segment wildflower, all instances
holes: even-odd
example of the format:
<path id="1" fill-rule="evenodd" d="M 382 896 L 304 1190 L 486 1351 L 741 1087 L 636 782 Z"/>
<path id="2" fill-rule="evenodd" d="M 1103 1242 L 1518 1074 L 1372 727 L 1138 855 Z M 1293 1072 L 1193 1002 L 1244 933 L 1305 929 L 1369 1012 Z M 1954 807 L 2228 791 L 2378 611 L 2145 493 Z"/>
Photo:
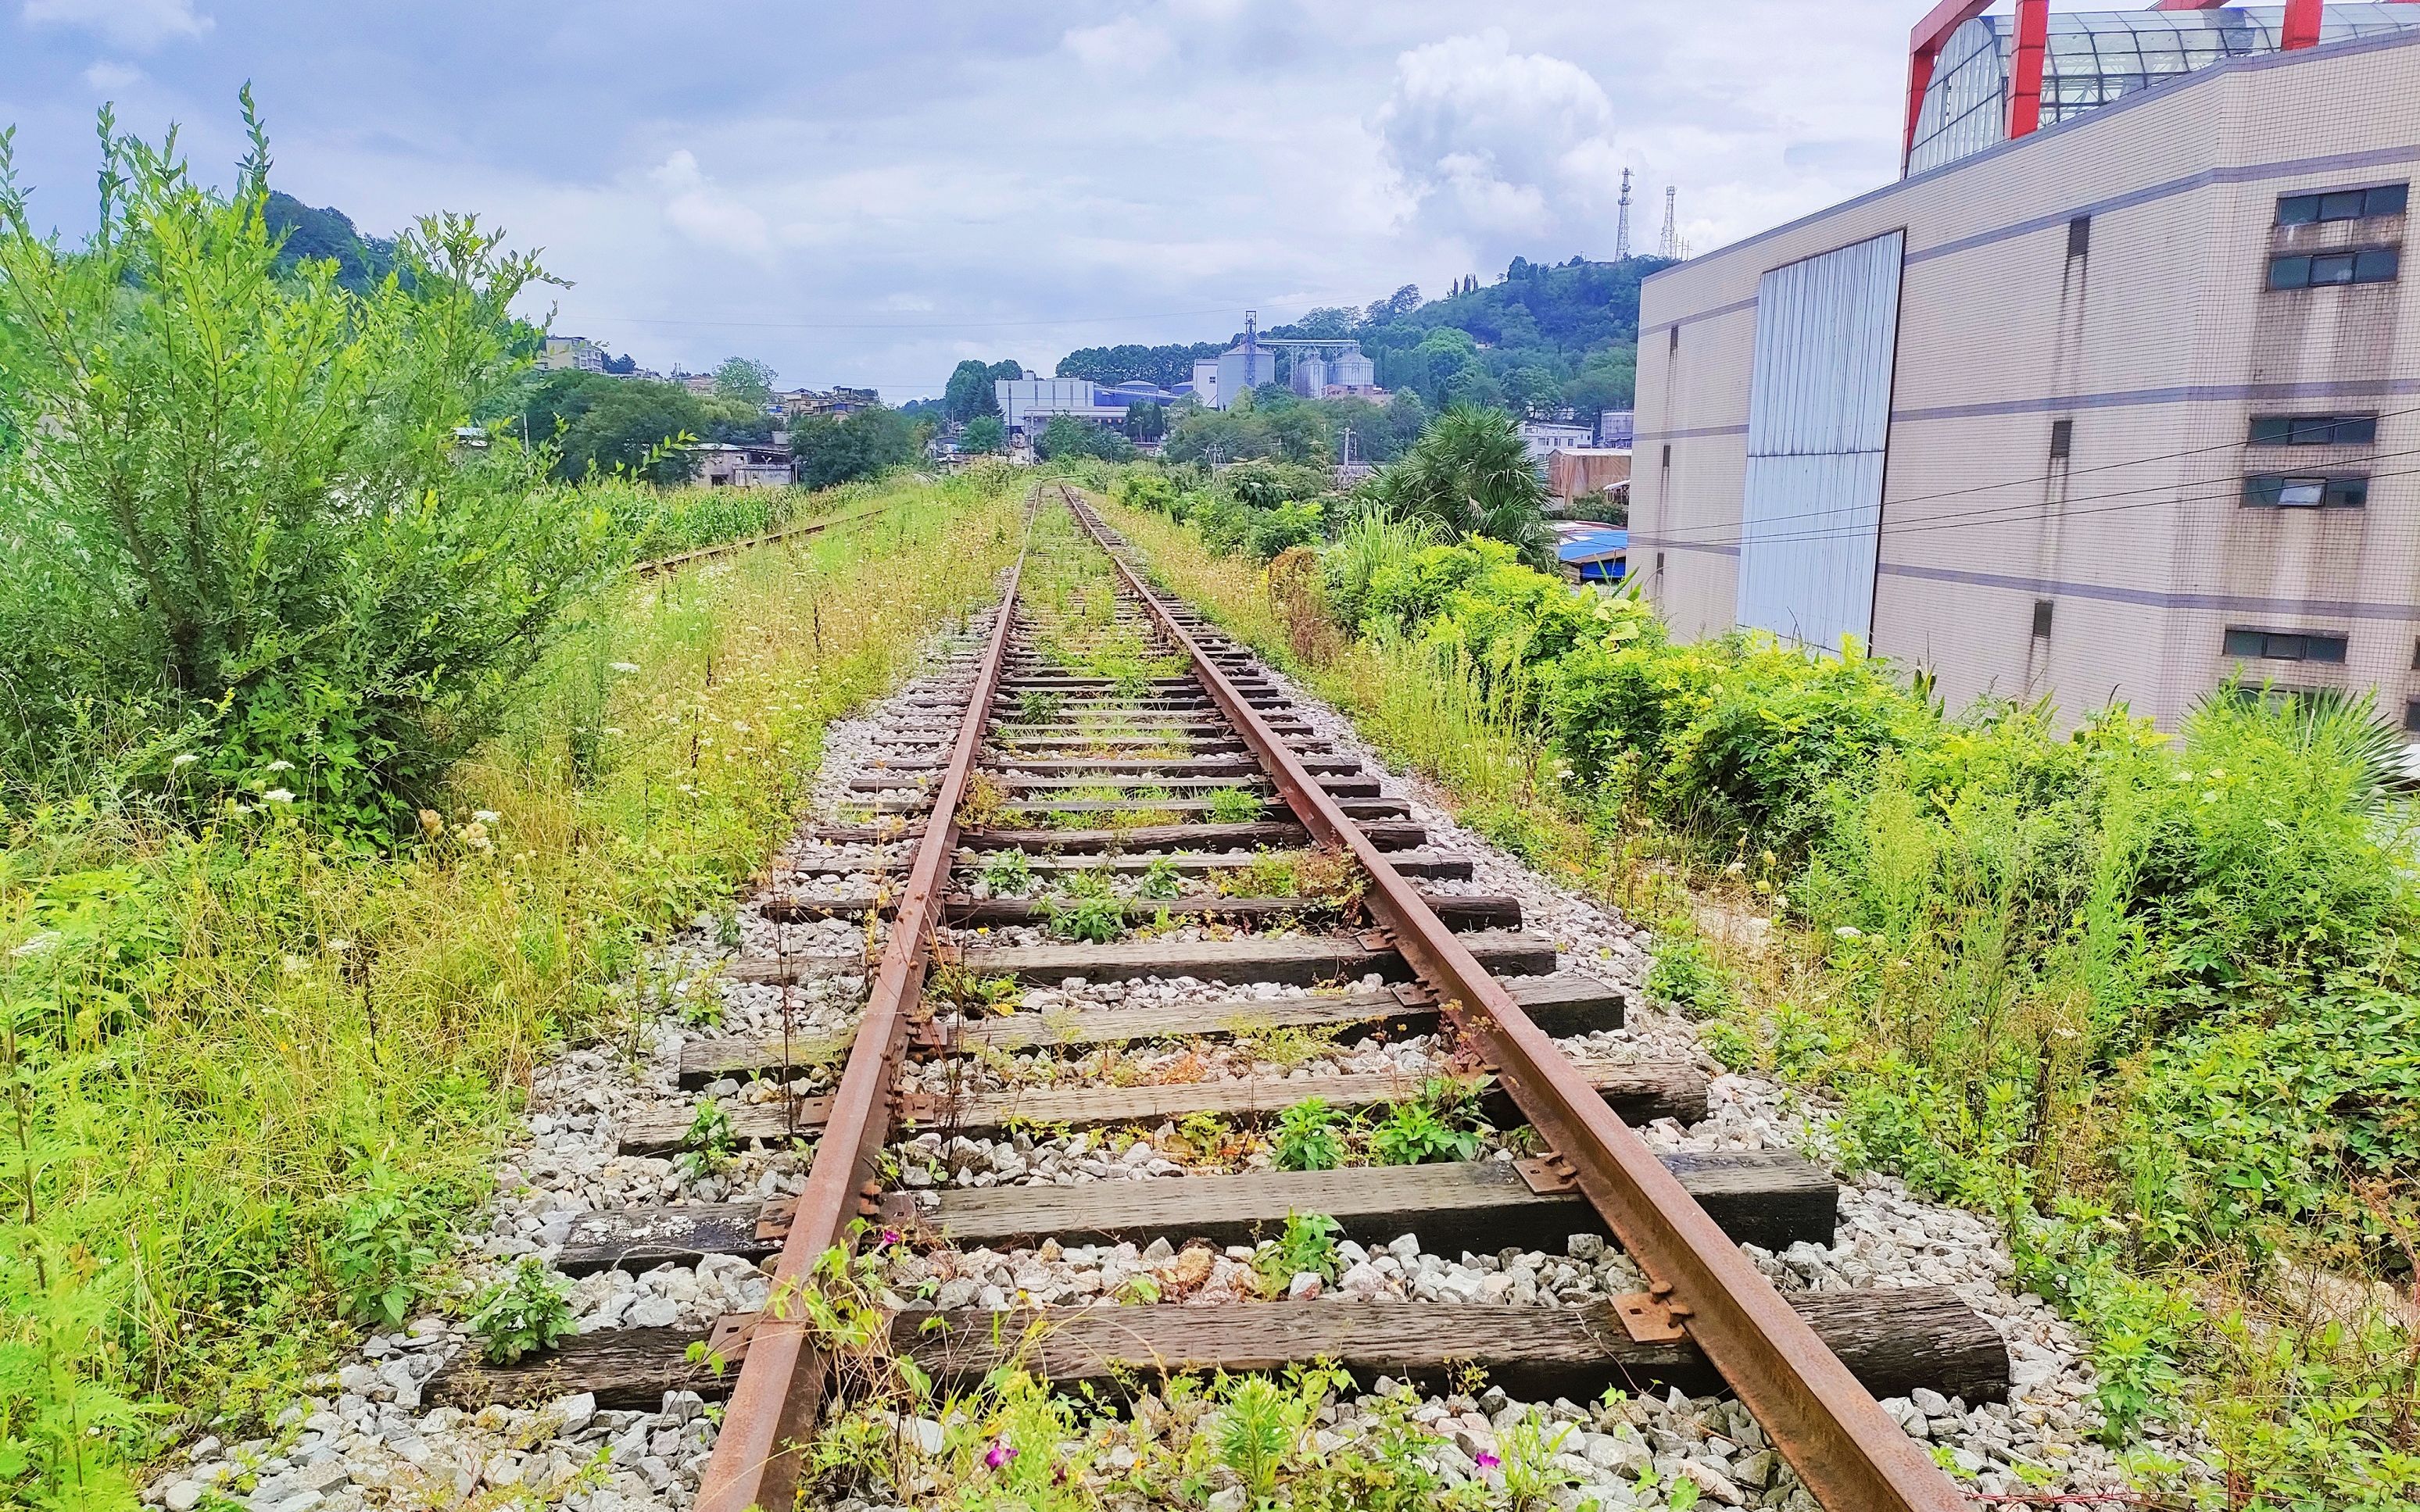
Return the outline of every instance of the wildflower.
<path id="1" fill-rule="evenodd" d="M 1744 861 L 1734 860 L 1726 865 L 1723 870 L 1726 875 L 1738 875 L 1744 873 L 1745 867 Z"/>
<path id="2" fill-rule="evenodd" d="M 1841 925 L 1835 928 L 1836 936 L 1843 940 L 1854 940 L 1862 937 L 1863 932 L 1854 925 Z"/>
<path id="3" fill-rule="evenodd" d="M 485 853 L 492 848 L 485 825 L 475 821 L 460 829 L 459 836 L 464 844 Z"/>
<path id="4" fill-rule="evenodd" d="M 500 823 L 501 815 L 494 810 L 482 810 L 474 811 L 473 820 L 484 825 L 492 825 Z"/>
<path id="5" fill-rule="evenodd" d="M 279 772 L 294 770 L 295 766 L 291 762 L 281 758 L 274 760 L 268 764 L 267 770 L 272 772 Z"/>
<path id="6" fill-rule="evenodd" d="M 1500 1457 L 1489 1449 L 1481 1448 L 1473 1456 L 1475 1465 L 1480 1469 L 1483 1470 L 1498 1468 L 1501 1463 Z"/>
<path id="7" fill-rule="evenodd" d="M 902 1232 L 894 1228 L 886 1228 L 881 1231 L 880 1242 L 885 1246 L 899 1244 L 903 1238 Z"/>
<path id="8" fill-rule="evenodd" d="M 199 758 L 197 754 L 193 752 L 182 752 L 174 757 L 171 762 L 172 767 L 180 768 L 197 762 Z"/>
<path id="9" fill-rule="evenodd" d="M 325 949 L 331 953 L 342 955 L 349 952 L 352 948 L 352 942 L 348 939 L 338 939 L 327 940 Z"/>
<path id="10" fill-rule="evenodd" d="M 994 1442 L 984 1456 L 984 1464 L 994 1470 L 1001 1469 L 1017 1456 L 1018 1451 L 1002 1440 Z"/>
<path id="11" fill-rule="evenodd" d="M 284 971 L 289 975 L 301 973 L 305 967 L 306 964 L 302 957 L 289 953 L 283 956 L 282 964 Z"/>
<path id="12" fill-rule="evenodd" d="M 641 669 L 637 664 L 620 661 L 610 664 L 612 671 L 624 674 L 636 674 Z"/>
<path id="13" fill-rule="evenodd" d="M 442 835 L 445 827 L 442 816 L 434 810 L 421 809 L 417 813 L 418 822 L 425 835 L 432 839 Z"/>
<path id="14" fill-rule="evenodd" d="M 61 937 L 56 931 L 44 931 L 34 935 L 11 950 L 12 957 L 25 958 L 39 954 L 55 946 Z"/>
<path id="15" fill-rule="evenodd" d="M 265 801 L 282 804 L 291 804 L 294 800 L 294 793 L 283 788 L 272 788 L 262 795 Z"/>

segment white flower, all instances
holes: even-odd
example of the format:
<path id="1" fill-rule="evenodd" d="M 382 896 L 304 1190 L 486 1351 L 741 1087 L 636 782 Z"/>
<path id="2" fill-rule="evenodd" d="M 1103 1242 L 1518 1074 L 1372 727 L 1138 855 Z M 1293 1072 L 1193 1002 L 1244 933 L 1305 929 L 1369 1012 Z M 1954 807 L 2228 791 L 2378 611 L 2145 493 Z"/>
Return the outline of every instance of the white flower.
<path id="1" fill-rule="evenodd" d="M 171 766 L 180 768 L 197 762 L 199 758 L 197 754 L 191 752 L 182 752 L 172 758 Z"/>
<path id="2" fill-rule="evenodd" d="M 1851 925 L 1837 926 L 1835 931 L 1836 936 L 1844 940 L 1854 940 L 1862 937 L 1863 932 L 1854 926 Z"/>
<path id="3" fill-rule="evenodd" d="M 284 759 L 277 759 L 268 764 L 267 770 L 274 772 L 289 771 L 295 769 L 294 764 Z"/>
<path id="4" fill-rule="evenodd" d="M 31 957 L 48 950 L 58 943 L 60 937 L 56 931 L 44 931 L 34 935 L 9 952 L 13 957 L 22 958 Z"/>
<path id="5" fill-rule="evenodd" d="M 639 666 L 633 663 L 617 661 L 609 665 L 612 671 L 625 674 L 635 674 L 641 670 Z"/>
<path id="6" fill-rule="evenodd" d="M 281 788 L 267 790 L 262 795 L 265 801 L 282 804 L 289 804 L 294 801 L 295 796 L 290 791 Z"/>
<path id="7" fill-rule="evenodd" d="M 473 819 L 481 825 L 494 825 L 500 822 L 500 814 L 494 810 L 481 810 L 474 811 Z"/>

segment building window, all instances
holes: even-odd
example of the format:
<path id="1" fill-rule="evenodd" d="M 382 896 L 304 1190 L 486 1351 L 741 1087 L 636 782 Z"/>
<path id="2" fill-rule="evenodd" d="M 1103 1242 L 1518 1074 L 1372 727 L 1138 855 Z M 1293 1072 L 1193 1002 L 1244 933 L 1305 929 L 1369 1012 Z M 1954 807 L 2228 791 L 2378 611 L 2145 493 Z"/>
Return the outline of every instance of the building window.
<path id="1" fill-rule="evenodd" d="M 2051 634 L 2055 609 L 2054 601 L 2049 599 L 2039 599 L 2034 602 L 2032 616 L 2032 635 L 2036 638 L 2046 638 Z"/>
<path id="2" fill-rule="evenodd" d="M 1671 456 L 1671 448 L 1669 443 L 1663 443 L 1661 449 L 1661 466 L 1667 469 L 1670 466 Z"/>
<path id="3" fill-rule="evenodd" d="M 2088 255 L 2090 239 L 2091 219 L 2087 214 L 2071 218 L 2068 223 L 2067 255 L 2071 258 Z"/>
<path id="4" fill-rule="evenodd" d="M 2288 289 L 2391 282 L 2397 278 L 2399 265 L 2399 249 L 2383 248 L 2320 254 L 2280 255 L 2270 259 L 2268 286 L 2272 289 Z"/>
<path id="5" fill-rule="evenodd" d="M 2347 637 L 2307 632 L 2280 632 L 2231 626 L 2225 631 L 2222 652 L 2229 657 L 2341 664 L 2346 660 Z"/>
<path id="6" fill-rule="evenodd" d="M 2250 444 L 2257 446 L 2359 445 L 2372 444 L 2376 441 L 2377 416 L 2373 414 L 2293 416 L 2276 415 L 2256 416 L 2251 421 Z"/>
<path id="7" fill-rule="evenodd" d="M 1668 329 L 1668 350 L 1673 352 L 1677 352 L 1679 342 L 1679 329 L 1677 323 Z"/>
<path id="8" fill-rule="evenodd" d="M 2277 225 L 2294 225 L 2359 219 L 2405 212 L 2409 184 L 2400 183 L 2361 189 L 2280 197 L 2278 202 Z"/>
<path id="9" fill-rule="evenodd" d="M 2052 460 L 2065 459 L 2071 457 L 2073 422 L 2070 419 L 2060 419 L 2054 422 L 2051 430 L 2049 447 L 2049 455 Z"/>
<path id="10" fill-rule="evenodd" d="M 2359 476 L 2255 474 L 2245 478 L 2243 503 L 2252 507 L 2358 509 L 2366 507 L 2367 478 Z"/>
<path id="11" fill-rule="evenodd" d="M 2420 732 L 2420 700 L 2411 700 L 2407 703 L 2403 727 L 2406 732 Z"/>

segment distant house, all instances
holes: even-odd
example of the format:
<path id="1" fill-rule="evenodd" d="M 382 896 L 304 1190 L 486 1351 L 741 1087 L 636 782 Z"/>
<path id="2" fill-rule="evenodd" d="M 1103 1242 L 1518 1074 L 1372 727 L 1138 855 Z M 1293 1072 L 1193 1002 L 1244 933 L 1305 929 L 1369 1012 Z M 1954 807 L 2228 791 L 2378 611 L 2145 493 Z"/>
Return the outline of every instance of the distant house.
<path id="1" fill-rule="evenodd" d="M 544 339 L 544 347 L 537 358 L 537 366 L 548 371 L 572 370 L 603 374 L 609 355 L 604 348 L 586 337 L 548 335 Z"/>
<path id="2" fill-rule="evenodd" d="M 702 442 L 685 448 L 695 460 L 695 481 L 710 486 L 749 487 L 773 487 L 789 486 L 795 478 L 791 449 L 780 445 Z"/>
<path id="3" fill-rule="evenodd" d="M 1551 452 L 1558 450 L 1577 450 L 1590 448 L 1595 439 L 1593 425 L 1543 420 L 1522 420 L 1517 426 L 1531 461 L 1544 461 Z"/>

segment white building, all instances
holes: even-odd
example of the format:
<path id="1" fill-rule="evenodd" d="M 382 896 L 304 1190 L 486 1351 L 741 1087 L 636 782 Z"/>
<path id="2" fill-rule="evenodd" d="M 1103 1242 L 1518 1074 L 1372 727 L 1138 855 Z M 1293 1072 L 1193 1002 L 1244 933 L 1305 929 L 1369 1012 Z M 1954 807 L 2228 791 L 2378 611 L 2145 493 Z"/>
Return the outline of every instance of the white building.
<path id="1" fill-rule="evenodd" d="M 1550 453 L 1558 451 L 1578 451 L 1591 448 L 1595 440 L 1593 427 L 1586 424 L 1524 420 L 1517 425 L 1528 454 L 1533 461 L 1543 462 Z"/>
<path id="2" fill-rule="evenodd" d="M 1216 357 L 1196 358 L 1193 364 L 1192 396 L 1204 407 L 1215 409 L 1223 408 L 1219 401 L 1218 380 L 1219 360 Z"/>
<path id="3" fill-rule="evenodd" d="M 585 336 L 560 336 L 551 334 L 544 337 L 544 347 L 537 359 L 537 366 L 548 371 L 573 370 L 603 374 L 608 355 L 605 349 Z"/>

